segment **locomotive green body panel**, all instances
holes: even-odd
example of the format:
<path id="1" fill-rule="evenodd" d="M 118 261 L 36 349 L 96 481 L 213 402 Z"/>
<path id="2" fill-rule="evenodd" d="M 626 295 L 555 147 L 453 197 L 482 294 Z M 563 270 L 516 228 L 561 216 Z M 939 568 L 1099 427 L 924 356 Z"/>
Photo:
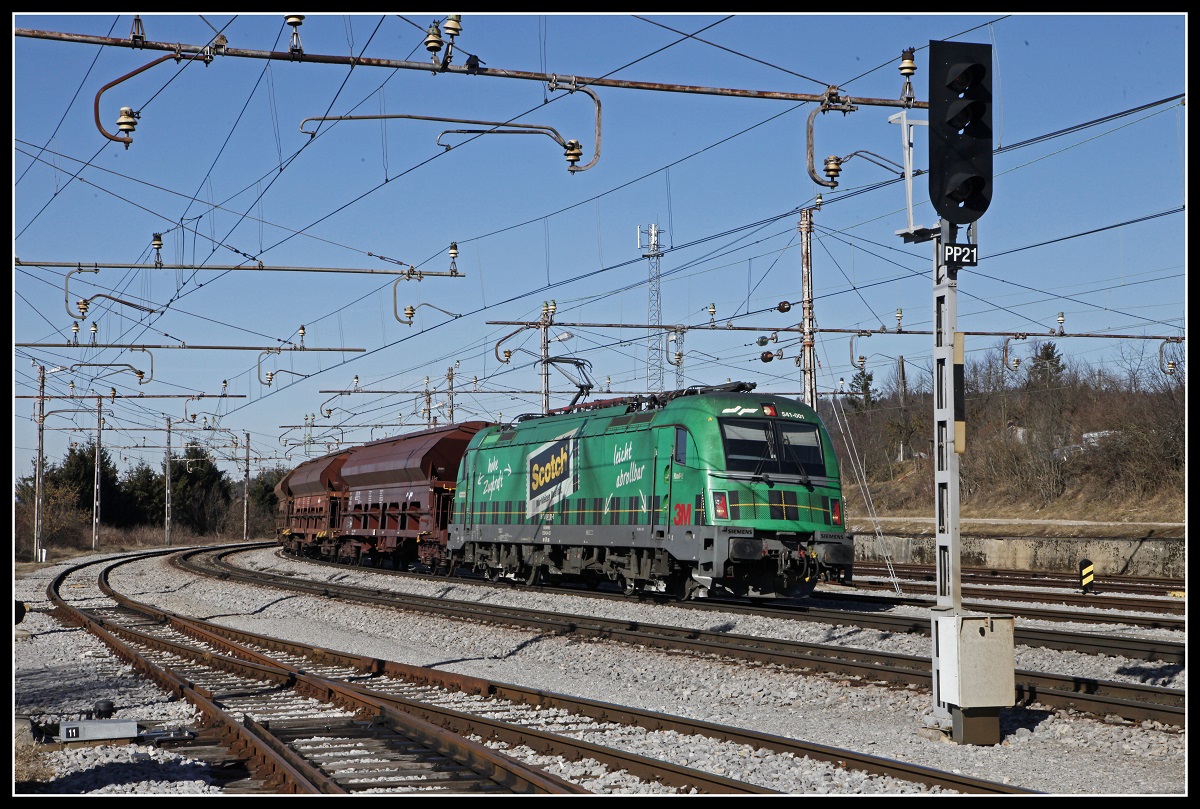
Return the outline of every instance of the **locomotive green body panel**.
<path id="1" fill-rule="evenodd" d="M 852 542 L 842 526 L 839 469 L 828 434 L 812 409 L 785 397 L 731 392 L 713 392 L 675 397 L 664 405 L 641 411 L 629 403 L 484 428 L 471 440 L 460 468 L 447 549 L 488 574 L 525 578 L 539 574 L 588 575 L 659 589 L 714 590 L 750 596 L 804 595 L 812 591 L 820 569 L 852 563 Z"/>

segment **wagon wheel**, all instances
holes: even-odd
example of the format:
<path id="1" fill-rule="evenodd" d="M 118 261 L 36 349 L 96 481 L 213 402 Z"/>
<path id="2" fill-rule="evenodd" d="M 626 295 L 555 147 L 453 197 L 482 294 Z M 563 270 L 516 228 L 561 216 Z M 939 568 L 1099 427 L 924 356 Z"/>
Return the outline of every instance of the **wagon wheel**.
<path id="1" fill-rule="evenodd" d="M 641 584 L 635 579 L 628 578 L 624 574 L 620 574 L 617 582 L 624 595 L 631 596 L 636 594 L 641 591 Z"/>
<path id="2" fill-rule="evenodd" d="M 490 582 L 495 582 L 499 581 L 501 569 L 497 567 L 485 566 L 483 573 L 485 579 Z"/>
<path id="3" fill-rule="evenodd" d="M 532 565 L 529 570 L 526 577 L 525 585 L 532 587 L 542 583 L 542 567 L 539 565 Z"/>

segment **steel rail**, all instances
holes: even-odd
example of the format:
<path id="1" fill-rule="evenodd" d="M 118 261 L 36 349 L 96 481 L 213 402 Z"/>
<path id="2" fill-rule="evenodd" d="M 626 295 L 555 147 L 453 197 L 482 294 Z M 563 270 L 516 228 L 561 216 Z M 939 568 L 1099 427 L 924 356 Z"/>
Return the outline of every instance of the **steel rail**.
<path id="1" fill-rule="evenodd" d="M 1170 615 L 1183 615 L 1186 611 L 1186 604 L 1181 600 L 1150 601 L 1144 598 L 1109 596 L 1079 593 L 1052 593 L 1043 591 L 999 590 L 997 584 L 965 585 L 960 588 L 964 597 L 969 596 L 976 600 L 1005 600 L 1021 602 L 1049 603 L 1085 607 L 1098 610 L 1105 609 L 1148 612 L 1158 612 Z M 856 577 L 855 586 L 862 589 L 895 590 L 891 580 L 881 580 L 877 582 L 866 581 Z M 919 594 L 933 594 L 937 585 L 905 581 L 903 587 L 908 591 Z"/>
<path id="2" fill-rule="evenodd" d="M 256 584 L 382 606 L 427 612 L 462 620 L 487 620 L 547 633 L 570 634 L 613 640 L 633 645 L 679 650 L 841 673 L 879 681 L 930 687 L 931 671 L 929 658 L 844 647 L 798 642 L 564 614 L 547 615 L 536 611 L 418 596 L 350 586 L 337 586 L 324 582 L 306 582 L 289 577 L 274 577 L 261 571 L 242 572 L 222 558 L 246 549 L 245 545 L 213 551 L 214 563 L 220 565 L 219 578 L 233 578 Z M 1174 689 L 1018 670 L 1015 699 L 1025 705 L 1035 693 L 1039 702 L 1055 707 L 1069 707 L 1094 713 L 1112 713 L 1136 720 L 1149 719 L 1183 727 L 1186 716 L 1183 693 Z M 1062 649 L 1075 650 L 1079 641 L 1074 634 L 1047 633 Z M 180 561 L 204 575 L 212 575 L 192 562 Z M 918 624 L 928 631 L 927 621 Z"/>
<path id="3" fill-rule="evenodd" d="M 130 560 L 119 560 L 101 573 L 100 589 L 127 610 L 150 617 L 154 623 L 194 637 L 221 650 L 225 654 L 217 654 L 132 628 L 118 621 L 90 616 L 102 627 L 142 645 L 255 679 L 271 682 L 321 701 L 350 706 L 357 710 L 383 716 L 409 737 L 470 768 L 492 781 L 518 793 L 588 793 L 586 789 L 494 751 L 479 743 L 445 731 L 414 716 L 396 712 L 347 684 L 333 682 L 304 672 L 237 644 L 213 630 L 214 625 L 181 616 L 129 598 L 115 591 L 107 580 L 111 570 Z M 283 761 L 322 794 L 340 794 L 348 791 L 279 741 L 268 725 L 250 720 L 242 723 L 245 734 L 254 737 L 256 752 L 270 752 L 271 758 Z M 211 701 L 214 696 L 197 687 Z"/>
<path id="4" fill-rule="evenodd" d="M 617 722 L 654 730 L 667 730 L 808 757 L 876 775 L 883 775 L 970 793 L 1027 793 L 1031 790 L 847 750 L 707 722 L 557 694 L 551 692 L 336 651 L 222 626 L 201 625 L 174 615 L 179 626 L 191 625 L 193 632 L 206 641 L 215 642 L 214 635 L 306 657 L 322 665 L 340 665 L 357 674 L 383 675 L 422 685 L 499 699 L 521 704 L 556 708 L 604 722 Z M 361 694 L 368 707 L 377 703 L 419 716 L 431 724 L 545 750 L 549 749 L 579 757 L 593 757 L 642 777 L 681 788 L 693 788 L 706 793 L 767 793 L 771 790 L 601 746 L 526 727 L 479 717 L 385 693 L 359 682 L 344 686 Z M 259 658 L 262 654 L 248 648 L 246 654 Z M 180 555 L 206 555 L 206 549 Z"/>
<path id="5" fill-rule="evenodd" d="M 80 626 L 106 644 L 117 657 L 126 661 L 136 670 L 169 692 L 197 706 L 211 726 L 218 729 L 224 743 L 232 747 L 240 746 L 253 751 L 253 755 L 278 783 L 281 791 L 296 794 L 319 794 L 303 773 L 296 770 L 286 761 L 281 759 L 254 734 L 240 725 L 211 699 L 211 695 L 195 687 L 177 675 L 150 662 L 85 612 L 69 604 L 58 592 L 66 578 L 76 571 L 90 565 L 77 565 L 66 569 L 53 579 L 47 588 L 47 596 L 64 621 Z M 173 551 L 158 551 L 147 555 L 161 555 Z"/>

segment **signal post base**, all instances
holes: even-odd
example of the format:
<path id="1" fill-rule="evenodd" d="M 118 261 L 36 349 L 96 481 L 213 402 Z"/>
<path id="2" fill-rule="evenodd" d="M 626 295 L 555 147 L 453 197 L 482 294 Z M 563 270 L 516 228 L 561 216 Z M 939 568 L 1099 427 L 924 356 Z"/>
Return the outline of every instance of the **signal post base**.
<path id="1" fill-rule="evenodd" d="M 991 746 L 999 744 L 1001 740 L 999 719 L 1000 707 L 963 708 L 951 705 L 952 739 L 959 744 Z"/>

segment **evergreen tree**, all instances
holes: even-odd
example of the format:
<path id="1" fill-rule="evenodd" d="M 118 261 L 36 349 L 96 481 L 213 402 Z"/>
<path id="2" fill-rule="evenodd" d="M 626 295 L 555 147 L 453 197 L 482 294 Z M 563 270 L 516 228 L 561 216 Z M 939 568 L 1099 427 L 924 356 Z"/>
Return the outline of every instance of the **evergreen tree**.
<path id="1" fill-rule="evenodd" d="M 875 406 L 879 392 L 872 387 L 874 373 L 860 369 L 851 380 L 850 389 L 856 394 L 849 399 L 854 409 L 859 411 L 871 409 Z"/>
<path id="2" fill-rule="evenodd" d="M 262 470 L 250 480 L 249 491 L 251 508 L 250 531 L 256 535 L 272 535 L 274 531 L 278 500 L 274 490 L 279 481 L 291 471 L 282 465 Z"/>
<path id="3" fill-rule="evenodd" d="M 130 512 L 129 519 L 131 525 L 152 525 L 160 523 L 165 519 L 165 488 L 164 475 L 151 467 L 144 461 L 139 461 L 136 465 L 124 473 L 121 480 L 126 506 Z"/>
<path id="4" fill-rule="evenodd" d="M 274 514 L 277 507 L 278 501 L 274 491 L 275 487 L 290 470 L 282 465 L 262 470 L 250 480 L 249 491 L 252 506 L 266 513 Z"/>
<path id="5" fill-rule="evenodd" d="M 1026 381 L 1026 387 L 1033 389 L 1050 389 L 1060 387 L 1064 380 L 1065 366 L 1061 355 L 1053 341 L 1047 341 L 1042 343 L 1035 344 L 1033 354 L 1029 360 Z"/>
<path id="6" fill-rule="evenodd" d="M 55 484 L 70 492 L 73 500 L 72 508 L 92 513 L 95 499 L 96 467 L 96 442 L 92 440 L 85 445 L 71 445 L 61 465 L 48 465 L 44 472 L 45 485 Z M 102 448 L 100 452 L 99 474 L 100 482 L 100 523 L 122 527 L 128 525 L 128 516 L 119 482 L 116 468 L 107 449 Z"/>
<path id="7" fill-rule="evenodd" d="M 232 487 L 224 472 L 218 469 L 212 457 L 200 446 L 194 444 L 186 446 L 182 457 L 173 459 L 171 495 L 173 523 L 200 535 L 215 533 L 223 523 L 232 500 Z"/>

